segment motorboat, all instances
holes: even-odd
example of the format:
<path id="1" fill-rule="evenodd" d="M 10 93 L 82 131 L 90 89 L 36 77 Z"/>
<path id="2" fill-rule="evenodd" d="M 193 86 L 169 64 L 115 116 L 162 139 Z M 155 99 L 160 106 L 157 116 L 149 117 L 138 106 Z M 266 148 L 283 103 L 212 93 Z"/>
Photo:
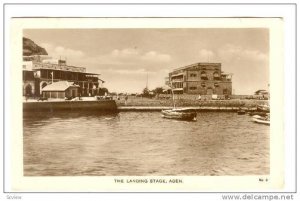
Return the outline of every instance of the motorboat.
<path id="1" fill-rule="evenodd" d="M 270 119 L 269 115 L 268 115 L 264 117 L 265 116 L 254 115 L 252 118 L 252 120 L 256 123 L 265 124 L 266 125 L 270 125 Z"/>
<path id="2" fill-rule="evenodd" d="M 191 121 L 196 121 L 197 114 L 195 110 L 187 108 L 174 108 L 172 109 L 166 110 L 162 110 L 162 117 L 170 119 L 184 120 Z"/>

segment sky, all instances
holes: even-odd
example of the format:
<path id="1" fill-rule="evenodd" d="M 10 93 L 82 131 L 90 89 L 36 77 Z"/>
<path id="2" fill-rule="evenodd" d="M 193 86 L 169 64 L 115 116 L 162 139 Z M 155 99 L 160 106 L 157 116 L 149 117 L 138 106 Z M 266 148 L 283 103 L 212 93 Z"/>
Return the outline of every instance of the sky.
<path id="1" fill-rule="evenodd" d="M 246 95 L 250 95 L 259 89 L 264 89 L 268 90 L 269 76 L 269 34 L 268 29 L 261 28 L 249 29 L 236 28 L 232 29 L 205 29 L 201 28 L 197 29 L 179 29 L 174 29 L 27 29 L 22 32 L 24 36 L 32 40 L 41 47 L 45 48 L 49 55 L 55 58 L 59 58 L 66 59 L 68 65 L 85 67 L 87 72 L 96 73 L 101 74 L 100 78 L 106 81 L 104 85 L 111 92 L 141 93 L 146 86 L 148 76 L 148 87 L 150 90 L 155 88 L 164 86 L 165 79 L 170 71 L 176 68 L 195 63 L 204 62 L 221 63 L 222 72 L 233 73 L 232 85 L 234 94 Z"/>

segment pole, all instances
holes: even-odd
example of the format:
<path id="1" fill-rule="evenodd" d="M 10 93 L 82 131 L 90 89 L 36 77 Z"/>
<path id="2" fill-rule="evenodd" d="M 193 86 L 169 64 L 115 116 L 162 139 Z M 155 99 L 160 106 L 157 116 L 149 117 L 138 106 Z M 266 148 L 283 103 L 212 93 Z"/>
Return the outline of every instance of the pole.
<path id="1" fill-rule="evenodd" d="M 147 74 L 147 78 L 146 87 L 148 90 L 148 71 Z"/>
<path id="2" fill-rule="evenodd" d="M 175 99 L 172 85 L 172 82 L 170 82 L 171 87 L 170 85 L 172 94 L 173 105 L 173 109 L 175 109 Z"/>
<path id="3" fill-rule="evenodd" d="M 171 89 L 172 93 L 173 105 L 174 110 L 175 108 L 175 99 L 173 89 Z"/>

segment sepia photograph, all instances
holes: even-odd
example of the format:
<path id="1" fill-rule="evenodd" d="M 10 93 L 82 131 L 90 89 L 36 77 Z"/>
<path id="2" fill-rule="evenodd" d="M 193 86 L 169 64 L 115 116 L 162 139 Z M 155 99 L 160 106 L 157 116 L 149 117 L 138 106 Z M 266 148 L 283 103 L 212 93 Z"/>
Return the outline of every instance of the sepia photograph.
<path id="1" fill-rule="evenodd" d="M 247 175 L 266 175 L 270 173 L 269 145 L 270 141 L 269 72 L 269 30 L 264 28 L 212 28 L 186 29 L 176 28 L 172 29 L 23 29 L 23 132 L 24 176 L 149 176 L 155 175 L 162 176 L 191 175 L 203 176 L 230 175 L 234 176 Z"/>
<path id="2" fill-rule="evenodd" d="M 282 40 L 282 29 L 283 21 L 278 18 L 90 18 L 13 18 L 11 24 L 11 59 L 12 73 L 10 90 L 13 94 L 12 105 L 13 128 L 12 137 L 12 186 L 15 191 L 57 192 L 191 192 L 229 190 L 234 191 L 254 189 L 280 189 L 284 187 L 283 170 L 283 118 L 280 114 L 283 109 L 282 74 L 283 67 Z"/>

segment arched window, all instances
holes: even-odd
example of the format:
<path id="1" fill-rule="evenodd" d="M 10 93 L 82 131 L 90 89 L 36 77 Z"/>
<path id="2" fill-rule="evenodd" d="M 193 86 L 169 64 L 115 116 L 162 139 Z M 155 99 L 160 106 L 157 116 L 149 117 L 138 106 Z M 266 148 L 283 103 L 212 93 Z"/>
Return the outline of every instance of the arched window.
<path id="1" fill-rule="evenodd" d="M 32 94 L 32 86 L 29 84 L 27 84 L 25 88 L 25 95 L 27 96 L 31 96 Z"/>
<path id="2" fill-rule="evenodd" d="M 207 78 L 208 80 L 207 75 L 205 71 L 202 71 L 201 74 L 201 79 L 203 80 L 207 80 Z"/>
<path id="3" fill-rule="evenodd" d="M 220 76 L 218 72 L 214 72 L 213 75 L 214 80 L 220 80 Z"/>

